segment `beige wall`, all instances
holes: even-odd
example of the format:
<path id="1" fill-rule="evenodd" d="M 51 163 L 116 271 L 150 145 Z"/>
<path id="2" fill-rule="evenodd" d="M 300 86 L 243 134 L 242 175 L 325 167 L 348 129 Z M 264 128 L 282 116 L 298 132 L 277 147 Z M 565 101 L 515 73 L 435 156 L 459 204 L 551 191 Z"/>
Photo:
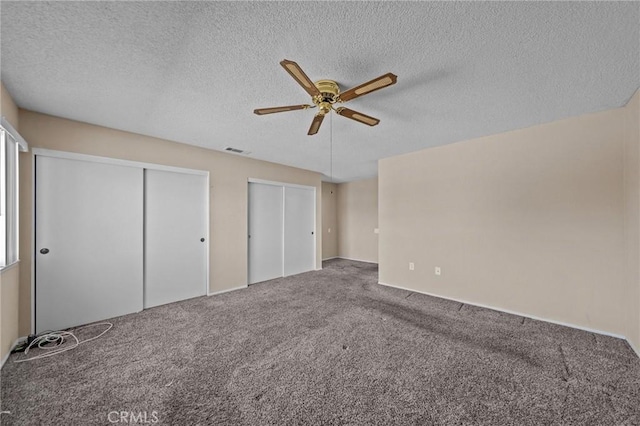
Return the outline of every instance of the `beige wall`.
<path id="1" fill-rule="evenodd" d="M 333 183 L 322 182 L 322 259 L 328 259 L 333 258 L 338 256 L 338 235 L 337 210 L 337 185 Z"/>
<path id="2" fill-rule="evenodd" d="M 14 101 L 2 82 L 0 82 L 0 115 L 5 117 L 14 128 L 19 131 L 19 118 L 18 109 Z"/>
<path id="3" fill-rule="evenodd" d="M 383 160 L 379 162 L 380 232 L 380 282 L 442 296 L 621 335 L 627 334 L 625 305 L 628 289 L 625 283 L 625 256 L 623 166 L 625 109 L 621 108 L 425 150 Z M 441 277 L 434 274 L 436 265 L 443 269 Z M 409 271 L 408 262 L 415 262 L 415 271 Z"/>
<path id="4" fill-rule="evenodd" d="M 624 300 L 628 303 L 627 310 L 627 329 L 625 334 L 640 356 L 640 90 L 635 93 L 625 109 L 624 170 L 626 255 L 627 268 L 626 272 L 627 296 Z"/>
<path id="5" fill-rule="evenodd" d="M 19 288 L 19 267 L 15 266 L 0 272 L 0 359 L 4 359 L 10 350 L 14 341 L 19 337 L 18 322 Z M 19 130 L 18 109 L 12 98 L 4 86 L 0 81 L 0 115 L 5 117 L 16 130 Z"/>
<path id="6" fill-rule="evenodd" d="M 322 217 L 319 223 L 318 259 L 336 256 L 378 262 L 378 236 L 372 232 L 378 225 L 378 185 L 380 194 L 380 282 L 628 336 L 637 351 L 640 346 L 640 118 L 640 93 L 636 93 L 627 107 L 381 160 L 379 186 L 377 178 L 337 185 L 321 183 L 319 174 L 57 118 L 18 109 L 2 85 L 2 114 L 20 131 L 31 146 L 207 170 L 211 172 L 211 292 L 246 284 L 246 180 L 250 177 L 316 186 Z M 21 154 L 21 264 L 0 274 L 0 348 L 3 357 L 16 337 L 29 334 L 31 286 L 31 154 Z M 433 267 L 441 266 L 443 275 L 437 279 L 433 273 Z M 332 223 L 332 234 L 326 243 L 328 224 Z M 414 262 L 417 268 L 410 273 L 407 262 Z M 327 194 L 333 186 L 334 205 Z"/>
<path id="7" fill-rule="evenodd" d="M 21 133 L 33 148 L 43 148 L 195 169 L 210 171 L 210 291 L 214 292 L 247 285 L 247 179 L 253 178 L 312 186 L 316 187 L 317 218 L 321 218 L 321 175 L 317 173 L 163 140 L 115 130 L 27 111 L 20 110 Z M 20 237 L 22 264 L 20 284 L 20 332 L 25 335 L 29 330 L 30 319 L 31 281 L 30 267 L 31 261 L 31 199 L 32 195 L 31 162 L 30 157 L 21 162 L 21 233 Z M 322 243 L 321 220 L 317 220 L 317 267 L 321 268 Z"/>
<path id="8" fill-rule="evenodd" d="M 0 311 L 2 320 L 0 327 L 0 338 L 1 360 L 7 355 L 12 348 L 13 343 L 20 337 L 18 325 L 19 291 L 19 267 L 16 265 L 9 268 L 1 273 L 0 284 L 2 287 L 0 294 Z"/>
<path id="9" fill-rule="evenodd" d="M 339 257 L 378 263 L 378 235 L 374 231 L 378 226 L 378 178 L 363 180 L 339 184 L 337 208 L 338 214 L 338 250 Z"/>

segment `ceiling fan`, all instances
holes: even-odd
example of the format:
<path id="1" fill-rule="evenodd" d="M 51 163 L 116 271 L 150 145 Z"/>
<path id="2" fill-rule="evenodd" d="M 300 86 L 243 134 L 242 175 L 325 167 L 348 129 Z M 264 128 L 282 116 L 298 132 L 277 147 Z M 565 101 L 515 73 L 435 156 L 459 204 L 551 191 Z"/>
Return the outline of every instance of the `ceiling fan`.
<path id="1" fill-rule="evenodd" d="M 341 93 L 337 83 L 332 80 L 320 80 L 313 83 L 296 62 L 285 60 L 279 62 L 285 69 L 303 88 L 311 97 L 313 105 L 307 104 L 266 108 L 255 109 L 254 114 L 261 115 L 312 108 L 319 108 L 318 112 L 315 116 L 308 131 L 308 135 L 313 135 L 317 133 L 325 115 L 333 111 L 340 115 L 370 126 L 376 126 L 380 120 L 356 111 L 342 107 L 334 108 L 334 103 L 342 103 L 386 87 L 395 84 L 398 76 L 388 73 Z"/>

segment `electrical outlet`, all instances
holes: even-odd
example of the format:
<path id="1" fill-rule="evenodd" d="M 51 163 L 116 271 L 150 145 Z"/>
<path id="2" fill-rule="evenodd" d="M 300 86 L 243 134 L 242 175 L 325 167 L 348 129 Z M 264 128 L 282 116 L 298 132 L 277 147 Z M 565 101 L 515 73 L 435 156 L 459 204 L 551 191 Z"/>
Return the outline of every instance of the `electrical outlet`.
<path id="1" fill-rule="evenodd" d="M 375 234 L 379 234 L 379 229 L 378 228 L 374 228 L 374 232 Z"/>
<path id="2" fill-rule="evenodd" d="M 435 269 L 435 275 L 437 276 L 441 276 L 441 268 L 436 266 Z"/>
<path id="3" fill-rule="evenodd" d="M 331 228 L 328 228 L 328 233 L 331 233 Z"/>
<path id="4" fill-rule="evenodd" d="M 414 269 L 414 264 L 415 263 L 411 262 L 409 264 L 409 270 L 413 271 Z"/>

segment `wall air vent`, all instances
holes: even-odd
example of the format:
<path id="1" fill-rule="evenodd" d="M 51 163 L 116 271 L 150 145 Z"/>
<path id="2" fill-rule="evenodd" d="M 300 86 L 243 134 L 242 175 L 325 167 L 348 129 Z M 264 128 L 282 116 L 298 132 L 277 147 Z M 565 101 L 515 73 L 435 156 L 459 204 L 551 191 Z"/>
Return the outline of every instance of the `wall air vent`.
<path id="1" fill-rule="evenodd" d="M 246 151 L 239 149 L 231 147 L 227 147 L 226 146 L 225 151 L 236 153 L 239 154 L 248 155 L 251 153 L 248 151 Z"/>

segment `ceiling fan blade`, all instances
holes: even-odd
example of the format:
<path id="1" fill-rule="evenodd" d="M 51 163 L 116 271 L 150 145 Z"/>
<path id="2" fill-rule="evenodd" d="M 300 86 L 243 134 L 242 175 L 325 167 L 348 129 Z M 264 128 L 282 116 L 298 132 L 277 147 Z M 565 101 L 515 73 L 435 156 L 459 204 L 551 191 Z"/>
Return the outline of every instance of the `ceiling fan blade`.
<path id="1" fill-rule="evenodd" d="M 340 99 L 345 102 L 350 100 L 367 94 L 386 87 L 395 84 L 397 80 L 397 76 L 391 73 L 386 74 L 381 76 L 370 81 L 348 90 L 340 94 Z"/>
<path id="2" fill-rule="evenodd" d="M 290 61 L 285 59 L 279 63 L 285 68 L 285 69 L 305 90 L 311 97 L 315 96 L 320 95 L 320 92 L 314 84 L 304 72 L 296 62 Z"/>
<path id="3" fill-rule="evenodd" d="M 316 114 L 309 129 L 308 135 L 314 135 L 317 133 L 324 118 L 324 114 Z"/>
<path id="4" fill-rule="evenodd" d="M 378 124 L 380 120 L 375 118 L 344 107 L 339 107 L 341 108 L 336 109 L 336 113 L 340 115 L 362 123 L 370 126 L 374 126 Z"/>
<path id="5" fill-rule="evenodd" d="M 258 115 L 263 115 L 275 113 L 291 111 L 295 110 L 306 109 L 311 107 L 311 105 L 293 105 L 291 106 L 287 106 L 275 107 L 255 109 L 254 113 Z"/>

